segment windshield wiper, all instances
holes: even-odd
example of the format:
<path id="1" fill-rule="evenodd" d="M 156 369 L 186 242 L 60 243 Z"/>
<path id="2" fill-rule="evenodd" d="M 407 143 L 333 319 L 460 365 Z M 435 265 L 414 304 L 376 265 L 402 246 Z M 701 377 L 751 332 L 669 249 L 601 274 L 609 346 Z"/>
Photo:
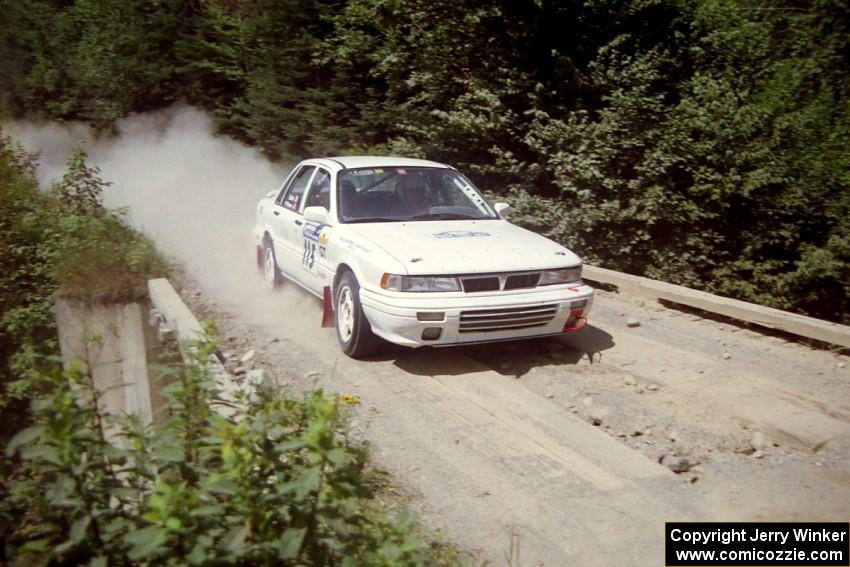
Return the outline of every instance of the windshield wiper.
<path id="1" fill-rule="evenodd" d="M 367 217 L 363 218 L 357 218 L 344 221 L 349 224 L 356 223 L 361 223 L 384 222 L 400 222 L 404 219 L 382 217 Z"/>
<path id="2" fill-rule="evenodd" d="M 427 213 L 413 216 L 411 220 L 479 220 L 483 217 L 477 217 L 464 214 L 454 213 Z"/>

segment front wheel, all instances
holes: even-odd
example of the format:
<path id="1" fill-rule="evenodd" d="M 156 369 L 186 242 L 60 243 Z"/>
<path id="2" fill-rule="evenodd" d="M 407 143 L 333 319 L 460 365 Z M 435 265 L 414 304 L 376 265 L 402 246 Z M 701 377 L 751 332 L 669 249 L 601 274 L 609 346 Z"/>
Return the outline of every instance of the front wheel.
<path id="1" fill-rule="evenodd" d="M 378 339 L 372 331 L 371 326 L 364 314 L 359 299 L 359 285 L 353 273 L 345 272 L 340 278 L 335 289 L 334 311 L 336 332 L 340 345 L 344 353 L 353 358 L 358 358 L 366 356 L 374 352 L 378 345 Z"/>

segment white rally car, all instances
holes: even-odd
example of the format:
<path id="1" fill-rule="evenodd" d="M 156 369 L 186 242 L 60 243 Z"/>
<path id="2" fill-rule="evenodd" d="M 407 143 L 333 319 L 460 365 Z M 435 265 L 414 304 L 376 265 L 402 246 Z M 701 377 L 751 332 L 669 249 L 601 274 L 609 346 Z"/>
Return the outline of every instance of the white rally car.
<path id="1" fill-rule="evenodd" d="M 343 352 L 356 358 L 373 352 L 378 337 L 404 346 L 441 346 L 555 335 L 582 328 L 593 300 L 593 289 L 581 281 L 581 259 L 567 248 L 505 220 L 510 208 L 504 202 L 492 207 L 465 176 L 451 166 L 424 160 L 389 157 L 339 157 L 305 160 L 295 167 L 278 190 L 268 193 L 258 204 L 255 231 L 258 264 L 269 287 L 277 286 L 286 278 L 325 300 L 325 322 L 333 322 Z"/>

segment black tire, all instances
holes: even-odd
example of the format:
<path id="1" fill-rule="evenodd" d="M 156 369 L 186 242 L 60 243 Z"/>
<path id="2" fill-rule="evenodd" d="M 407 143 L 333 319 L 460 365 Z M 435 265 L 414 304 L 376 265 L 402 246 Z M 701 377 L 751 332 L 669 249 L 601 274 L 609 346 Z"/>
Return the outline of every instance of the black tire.
<path id="1" fill-rule="evenodd" d="M 367 356 L 375 352 L 379 344 L 379 339 L 372 331 L 370 323 L 364 314 L 359 298 L 359 285 L 356 278 L 352 272 L 346 271 L 340 277 L 334 289 L 334 320 L 337 338 L 344 353 L 353 358 L 359 358 Z M 350 313 L 345 312 L 350 308 Z"/>
<path id="2" fill-rule="evenodd" d="M 264 239 L 263 252 L 263 278 L 267 287 L 273 289 L 281 286 L 284 279 L 278 267 L 271 240 L 268 236 Z"/>

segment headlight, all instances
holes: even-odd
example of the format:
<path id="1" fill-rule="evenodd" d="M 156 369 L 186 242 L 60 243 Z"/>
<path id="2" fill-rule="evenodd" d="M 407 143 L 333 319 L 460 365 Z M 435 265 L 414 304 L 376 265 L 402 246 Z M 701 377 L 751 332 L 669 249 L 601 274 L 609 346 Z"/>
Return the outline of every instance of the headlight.
<path id="1" fill-rule="evenodd" d="M 581 274 L 582 268 L 580 265 L 576 267 L 542 271 L 542 273 L 538 285 L 550 285 L 576 282 L 581 279 Z"/>
<path id="2" fill-rule="evenodd" d="M 452 277 L 416 276 L 403 276 L 388 274 L 385 273 L 381 280 L 381 288 L 393 291 L 414 292 L 448 292 L 461 290 L 458 278 Z"/>

